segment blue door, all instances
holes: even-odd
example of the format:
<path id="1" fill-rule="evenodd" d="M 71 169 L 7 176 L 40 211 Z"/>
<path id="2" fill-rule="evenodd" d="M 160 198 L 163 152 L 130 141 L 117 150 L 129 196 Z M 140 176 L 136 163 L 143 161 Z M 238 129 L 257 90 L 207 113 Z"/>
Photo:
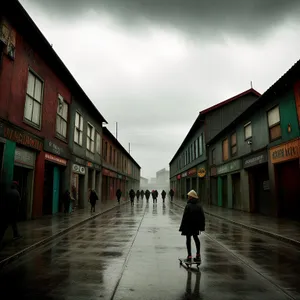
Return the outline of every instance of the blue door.
<path id="1" fill-rule="evenodd" d="M 53 177 L 53 191 L 52 208 L 52 214 L 56 214 L 59 210 L 59 190 L 60 176 L 60 172 L 59 168 L 55 166 L 54 168 Z"/>

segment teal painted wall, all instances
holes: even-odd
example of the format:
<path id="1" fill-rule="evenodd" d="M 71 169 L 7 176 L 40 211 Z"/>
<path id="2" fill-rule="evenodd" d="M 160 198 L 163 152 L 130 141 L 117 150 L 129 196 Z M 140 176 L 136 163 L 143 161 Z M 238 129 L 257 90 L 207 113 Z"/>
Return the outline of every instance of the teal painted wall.
<path id="1" fill-rule="evenodd" d="M 59 209 L 59 196 L 60 178 L 60 171 L 58 167 L 56 166 L 54 167 L 53 184 L 53 195 L 52 210 L 52 214 L 54 214 L 58 213 Z"/>
<path id="2" fill-rule="evenodd" d="M 223 184 L 222 179 L 219 175 L 218 180 L 218 206 L 222 206 L 222 182 Z"/>
<path id="3" fill-rule="evenodd" d="M 299 127 L 298 123 L 296 105 L 295 100 L 294 93 L 292 90 L 280 99 L 280 102 L 279 109 L 280 107 L 281 125 L 282 137 L 281 141 L 283 142 L 299 137 Z M 290 124 L 292 129 L 293 130 L 289 133 L 287 129 L 288 128 L 288 124 Z"/>
<path id="4" fill-rule="evenodd" d="M 14 164 L 15 151 L 16 147 L 16 143 L 9 140 L 6 140 L 5 149 L 4 147 L 3 164 L 3 179 L 6 184 L 10 184 L 13 180 Z"/>

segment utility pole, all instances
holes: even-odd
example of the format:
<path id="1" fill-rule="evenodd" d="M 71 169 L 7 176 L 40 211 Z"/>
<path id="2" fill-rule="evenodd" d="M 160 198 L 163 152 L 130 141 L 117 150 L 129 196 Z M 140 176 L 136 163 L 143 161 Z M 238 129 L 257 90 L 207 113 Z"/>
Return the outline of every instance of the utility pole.
<path id="1" fill-rule="evenodd" d="M 118 122 L 116 122 L 116 138 L 118 141 Z"/>
<path id="2" fill-rule="evenodd" d="M 251 89 L 253 89 L 253 86 L 252 81 L 250 81 Z"/>
<path id="3" fill-rule="evenodd" d="M 131 151 L 130 146 L 130 141 L 129 144 L 129 155 Z"/>

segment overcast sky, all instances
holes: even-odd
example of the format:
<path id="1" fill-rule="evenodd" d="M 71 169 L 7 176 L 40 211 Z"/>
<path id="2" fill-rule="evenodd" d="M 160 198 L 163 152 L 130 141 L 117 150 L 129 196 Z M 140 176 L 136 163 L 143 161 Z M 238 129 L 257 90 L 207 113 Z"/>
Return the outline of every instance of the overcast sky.
<path id="1" fill-rule="evenodd" d="M 83 1 L 59 0 L 19 0 L 23 5 L 50 43 L 90 98 L 109 123 L 108 128 L 115 134 L 115 121 L 119 124 L 118 138 L 125 148 L 131 143 L 131 154 L 142 167 L 142 177 L 155 177 L 156 171 L 168 166 L 169 162 L 177 150 L 200 111 L 250 88 L 251 80 L 255 89 L 262 93 L 269 87 L 299 59 L 300 47 L 299 35 L 300 29 L 299 19 L 300 1 L 296 0 L 150 0 L 87 0 Z"/>

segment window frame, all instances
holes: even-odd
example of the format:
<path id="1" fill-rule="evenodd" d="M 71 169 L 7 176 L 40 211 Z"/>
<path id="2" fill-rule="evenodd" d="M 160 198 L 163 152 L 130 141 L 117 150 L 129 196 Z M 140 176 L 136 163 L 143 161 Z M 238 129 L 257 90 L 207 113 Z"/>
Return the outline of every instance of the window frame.
<path id="1" fill-rule="evenodd" d="M 32 68 L 28 68 L 27 73 L 27 83 L 25 95 L 25 100 L 23 112 L 23 122 L 39 130 L 41 130 L 42 126 L 42 117 L 44 94 L 45 86 L 45 82 Z M 30 95 L 28 93 L 28 89 L 29 73 L 33 73 L 31 74 L 40 81 L 42 86 L 41 87 L 41 96 L 40 109 L 39 124 L 37 124 L 30 120 L 25 117 L 25 109 L 27 98 L 27 96 L 31 98 L 34 101 L 38 102 L 37 100 Z M 33 107 L 32 109 L 32 115 L 33 113 Z"/>
<path id="2" fill-rule="evenodd" d="M 84 124 L 84 120 L 82 114 L 78 111 L 75 112 L 74 127 L 74 134 L 73 139 L 74 143 L 75 143 L 80 146 L 83 147 L 83 136 Z M 76 117 L 77 113 L 79 116 L 79 128 L 76 127 Z M 75 132 L 80 132 L 79 133 L 78 138 L 78 142 L 76 141 L 75 140 Z M 82 129 L 80 129 L 81 125 L 80 120 L 82 120 Z M 81 136 L 81 140 L 80 138 Z M 78 128 L 78 131 L 77 130 Z"/>
<path id="3" fill-rule="evenodd" d="M 66 105 L 67 109 L 67 119 L 63 119 L 65 118 L 57 112 L 56 115 L 56 137 L 60 138 L 58 139 L 64 139 L 62 140 L 67 141 L 68 137 L 68 128 L 69 110 L 69 104 L 61 94 L 58 94 L 57 98 L 58 102 L 57 104 L 59 105 L 60 97 L 63 102 L 63 105 Z M 57 131 L 57 123 L 59 117 L 62 120 L 60 121 L 64 121 L 66 125 L 66 136 L 63 135 Z M 57 108 L 58 110 L 58 107 Z"/>
<path id="4" fill-rule="evenodd" d="M 95 132 L 96 138 L 96 153 L 100 155 L 101 155 L 101 141 L 102 139 L 100 134 L 99 131 L 96 130 L 96 134 Z M 98 143 L 98 136 L 99 138 L 99 146 Z"/>
<path id="5" fill-rule="evenodd" d="M 268 127 L 269 141 L 271 142 L 275 141 L 279 139 L 281 139 L 282 135 L 281 128 L 281 122 L 280 109 L 278 104 L 274 106 L 267 110 L 267 123 Z M 277 108 L 278 109 L 279 117 L 279 121 L 276 123 L 275 123 L 270 126 L 269 123 L 269 112 Z M 271 129 L 278 126 L 279 126 L 280 130 L 280 136 L 277 137 L 273 139 L 271 137 Z"/>
<path id="6" fill-rule="evenodd" d="M 252 122 L 250 121 L 245 124 L 244 125 L 244 140 L 246 141 L 252 138 L 253 134 L 252 133 Z M 251 136 L 247 137 L 246 136 L 246 129 L 249 125 L 251 129 Z"/>
<path id="7" fill-rule="evenodd" d="M 237 132 L 235 131 L 236 132 L 232 132 L 230 136 L 230 151 L 231 157 L 236 156 L 238 151 L 237 144 Z M 232 143 L 232 138 L 235 134 L 235 144 Z M 235 146 L 236 149 L 234 153 L 232 152 L 234 151 L 232 151 Z"/>
<path id="8" fill-rule="evenodd" d="M 87 136 L 86 147 L 87 151 L 92 152 L 90 153 L 95 153 L 95 127 L 89 122 L 87 122 Z M 88 133 L 89 125 L 92 129 L 93 140 L 92 137 L 89 137 Z M 93 149 L 91 149 L 88 148 L 88 140 L 90 145 L 90 148 L 91 148 L 91 141 L 93 144 Z"/>
<path id="9" fill-rule="evenodd" d="M 212 158 L 212 165 L 216 165 L 216 148 L 213 148 L 211 152 Z"/>
<path id="10" fill-rule="evenodd" d="M 228 161 L 229 159 L 229 144 L 228 137 L 222 140 L 222 160 L 224 161 Z M 223 145 L 226 140 L 227 142 L 227 159 L 225 159 L 224 154 L 224 145 Z"/>

